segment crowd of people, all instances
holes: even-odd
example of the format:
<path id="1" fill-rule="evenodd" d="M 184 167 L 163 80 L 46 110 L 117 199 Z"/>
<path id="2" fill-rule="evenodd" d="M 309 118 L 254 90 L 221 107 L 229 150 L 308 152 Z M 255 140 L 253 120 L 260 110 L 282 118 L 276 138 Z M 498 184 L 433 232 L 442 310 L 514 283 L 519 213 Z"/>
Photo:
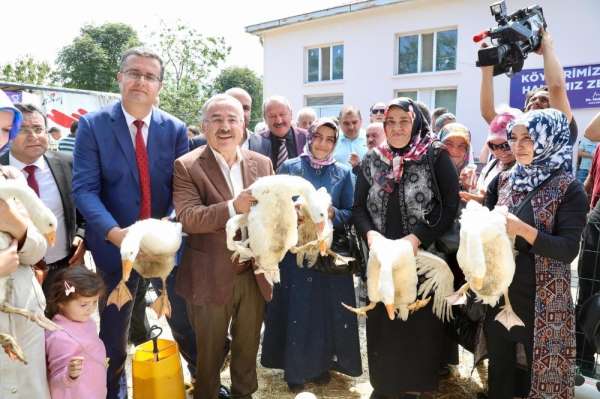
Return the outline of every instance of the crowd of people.
<path id="1" fill-rule="evenodd" d="M 254 132 L 249 128 L 252 99 L 242 87 L 211 97 L 202 107 L 200 132 L 190 134 L 185 124 L 156 106 L 164 71 L 163 61 L 153 52 L 139 47 L 123 53 L 117 78 L 122 99 L 107 108 L 82 116 L 66 138 L 60 139 L 48 131 L 45 113 L 31 104 L 14 104 L 0 91 L 0 180 L 17 179 L 30 186 L 57 218 L 55 239 L 43 238 L 31 213 L 0 199 L 0 230 L 14 239 L 8 248 L 0 251 L 0 278 L 9 278 L 7 300 L 13 305 L 50 318 L 45 327 L 12 313 L 0 313 L 0 333 L 12 334 L 22 349 L 26 364 L 0 353 L 0 397 L 31 398 L 127 398 L 125 367 L 130 326 L 137 302 L 145 312 L 144 294 L 147 284 L 134 270 L 126 284 L 136 299 L 119 308 L 106 305 L 106 297 L 122 278 L 119 248 L 130 225 L 143 218 L 179 220 L 187 236 L 164 288 L 160 280 L 149 281 L 156 290 L 166 289 L 173 309 L 168 322 L 192 376 L 194 399 L 251 398 L 258 388 L 256 359 L 265 367 L 284 370 L 283 377 L 291 392 L 301 392 L 307 383 L 329 384 L 332 371 L 355 377 L 362 374 L 357 316 L 339 306 L 341 302 L 356 307 L 354 278 L 351 273 L 334 274 L 298 266 L 295 254 L 288 253 L 280 264 L 281 282 L 272 287 L 253 268 L 253 261 L 237 263 L 226 246 L 225 224 L 233 215 L 247 213 L 256 202 L 248 188 L 258 178 L 276 173 L 303 177 L 316 188 L 324 187 L 333 199 L 328 216 L 338 232 L 353 226 L 367 246 L 382 238 L 405 240 L 415 251 L 422 248 L 444 257 L 453 270 L 456 288 L 465 281 L 456 260 L 456 248 L 442 247 L 439 240 L 457 225 L 462 207 L 471 199 L 492 208 L 499 204 L 508 207 L 506 230 L 515 239 L 516 271 L 509 289 L 512 305 L 524 325 L 507 330 L 494 319 L 504 303 L 488 308 L 480 320 L 489 364 L 489 385 L 482 395 L 490 398 L 537 397 L 573 398 L 577 357 L 582 372 L 594 373 L 594 347 L 575 334 L 575 301 L 571 298 L 570 264 L 578 254 L 584 226 L 584 247 L 596 248 L 600 218 L 600 156 L 588 143 L 580 144 L 578 167 L 573 162 L 578 129 L 567 98 L 564 77 L 549 35 L 544 32 L 541 49 L 547 86 L 530 94 L 522 110 L 494 106 L 492 67 L 482 67 L 481 115 L 489 124 L 489 132 L 479 156 L 481 171 L 477 173 L 471 130 L 446 109 L 429 110 L 426 105 L 408 97 L 373 104 L 365 130 L 359 108 L 346 104 L 336 117 L 318 117 L 310 107 L 299 110 L 294 121 L 292 107 L 286 97 L 270 96 L 263 104 L 264 129 Z M 380 302 L 366 320 L 368 367 L 373 399 L 415 398 L 438 389 L 439 380 L 458 359 L 457 343 L 449 332 L 453 326 L 434 317 L 431 303 L 405 320 L 391 320 Z M 580 306 L 600 289 L 600 285 L 583 282 L 600 278 L 593 256 L 580 257 Z M 600 140 L 600 113 L 584 133 L 589 140 Z M 230 353 L 231 387 L 221 386 L 220 372 Z M 95 272 L 82 265 L 85 251 L 91 251 Z M 91 316 L 99 307 L 99 334 Z M 586 224 L 588 206 L 593 209 Z"/>

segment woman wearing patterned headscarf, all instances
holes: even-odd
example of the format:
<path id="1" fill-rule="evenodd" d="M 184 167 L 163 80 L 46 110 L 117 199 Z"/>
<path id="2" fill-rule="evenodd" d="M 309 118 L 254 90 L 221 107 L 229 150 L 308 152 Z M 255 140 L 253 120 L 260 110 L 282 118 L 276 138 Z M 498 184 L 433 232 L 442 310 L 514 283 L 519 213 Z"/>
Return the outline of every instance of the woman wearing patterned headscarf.
<path id="1" fill-rule="evenodd" d="M 382 236 L 391 239 L 402 239 L 408 241 L 416 252 L 419 247 L 427 248 L 452 225 L 458 206 L 458 178 L 456 170 L 443 144 L 433 137 L 417 106 L 409 98 L 398 98 L 389 103 L 386 109 L 384 125 L 386 141 L 366 154 L 361 165 L 361 171 L 358 175 L 353 212 L 353 220 L 359 232 L 365 236 L 369 245 Z M 384 305 L 380 303 L 369 313 L 366 323 L 370 381 L 374 389 L 371 399 L 419 396 L 420 392 L 438 390 L 438 372 L 445 353 L 444 325 L 432 313 L 430 304 L 423 309 L 410 315 L 406 322 L 399 319 L 390 321 Z M 440 198 L 435 197 L 432 182 L 434 174 L 439 186 Z"/>
<path id="2" fill-rule="evenodd" d="M 352 376 L 359 376 L 362 372 L 357 319 L 355 315 L 342 309 L 340 303 L 348 301 L 355 306 L 355 295 L 352 275 L 335 275 L 296 265 L 296 255 L 288 253 L 280 265 L 281 283 L 274 286 L 273 299 L 267 306 L 264 337 L 262 345 L 261 364 L 266 367 L 285 370 L 284 378 L 292 392 L 302 391 L 305 383 L 327 384 L 330 379 L 329 371 L 333 370 Z M 343 229 L 345 224 L 349 222 L 353 198 L 353 176 L 349 166 L 335 161 L 333 153 L 339 134 L 337 125 L 331 118 L 322 118 L 315 121 L 309 129 L 308 141 L 300 157 L 285 161 L 277 173 L 300 176 L 312 183 L 317 190 L 323 186 L 332 197 L 332 207 L 329 215 L 335 229 Z"/>
<path id="3" fill-rule="evenodd" d="M 503 300 L 487 314 L 484 327 L 489 355 L 489 398 L 511 398 L 515 396 L 534 398 L 573 398 L 575 370 L 575 320 L 570 288 L 570 264 L 577 254 L 587 211 L 587 198 L 580 183 L 568 172 L 571 161 L 572 147 L 568 144 L 570 132 L 567 117 L 561 112 L 553 109 L 533 110 L 508 125 L 508 140 L 518 163 L 512 168 L 500 174 L 490 185 L 486 201 L 487 206 L 503 205 L 508 206 L 507 233 L 516 238 L 516 269 L 509 291 L 511 306 L 525 325 L 512 327 L 509 331 L 495 319 L 503 304 Z M 528 373 L 524 379 L 518 371 L 517 360 L 524 349 Z M 518 214 L 513 214 L 524 200 L 528 200 Z M 533 197 L 527 197 L 533 191 Z"/>

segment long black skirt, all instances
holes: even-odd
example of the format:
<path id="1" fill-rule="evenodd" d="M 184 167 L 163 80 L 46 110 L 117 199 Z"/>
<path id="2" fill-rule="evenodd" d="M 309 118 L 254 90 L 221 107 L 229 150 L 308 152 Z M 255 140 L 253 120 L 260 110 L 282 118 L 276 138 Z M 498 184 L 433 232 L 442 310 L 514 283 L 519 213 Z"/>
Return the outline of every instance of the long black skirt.
<path id="1" fill-rule="evenodd" d="M 410 314 L 406 322 L 398 318 L 393 321 L 389 320 L 385 307 L 380 303 L 373 310 L 368 313 L 367 324 L 367 341 L 370 382 L 376 392 L 387 395 L 395 395 L 405 392 L 421 392 L 434 391 L 438 389 L 439 375 L 439 368 L 445 354 L 444 346 L 447 345 L 444 330 L 444 325 L 432 312 L 432 301 L 427 306 L 414 313 Z"/>

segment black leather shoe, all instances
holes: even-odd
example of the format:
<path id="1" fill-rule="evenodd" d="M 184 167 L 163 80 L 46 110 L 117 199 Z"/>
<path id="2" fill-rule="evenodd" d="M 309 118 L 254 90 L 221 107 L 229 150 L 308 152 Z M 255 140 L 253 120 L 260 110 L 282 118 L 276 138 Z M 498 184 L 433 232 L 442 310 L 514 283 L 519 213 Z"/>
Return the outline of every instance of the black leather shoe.
<path id="1" fill-rule="evenodd" d="M 221 385 L 219 389 L 218 398 L 221 399 L 229 399 L 232 397 L 228 388 L 222 385 Z"/>
<path id="2" fill-rule="evenodd" d="M 331 376 L 329 371 L 326 371 L 317 377 L 311 380 L 311 382 L 315 383 L 317 385 L 327 385 L 331 380 Z"/>
<path id="3" fill-rule="evenodd" d="M 373 391 L 370 396 L 369 399 L 396 399 L 391 396 L 386 395 Z"/>
<path id="4" fill-rule="evenodd" d="M 287 383 L 288 387 L 289 390 L 293 393 L 299 393 L 303 391 L 304 389 L 304 384 Z"/>

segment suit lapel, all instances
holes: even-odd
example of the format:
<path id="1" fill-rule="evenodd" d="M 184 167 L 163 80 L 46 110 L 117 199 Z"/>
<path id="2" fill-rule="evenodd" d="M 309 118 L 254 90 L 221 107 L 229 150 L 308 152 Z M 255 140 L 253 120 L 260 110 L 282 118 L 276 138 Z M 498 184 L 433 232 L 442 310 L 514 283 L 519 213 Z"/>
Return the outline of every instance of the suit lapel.
<path id="1" fill-rule="evenodd" d="M 161 115 L 157 110 L 153 110 L 151 120 L 150 127 L 149 125 L 147 144 L 148 159 L 151 170 L 153 166 L 158 164 L 156 162 L 159 157 L 158 156 L 162 150 L 163 151 L 167 148 L 163 142 L 165 138 L 163 134 L 163 125 L 164 121 Z M 151 172 L 151 176 L 155 175 Z"/>
<path id="2" fill-rule="evenodd" d="M 229 187 L 224 177 L 220 167 L 211 149 L 207 145 L 202 152 L 199 158 L 199 163 L 218 193 L 226 200 L 233 199 L 233 195 L 230 191 Z"/>
<path id="3" fill-rule="evenodd" d="M 68 232 L 72 231 L 72 227 L 74 226 L 74 220 L 72 220 L 74 205 L 70 196 L 71 194 L 71 187 L 72 173 L 65 167 L 64 163 L 59 161 L 52 153 L 47 153 L 44 157 L 52 174 L 60 194 L 66 224 Z"/>
<path id="4" fill-rule="evenodd" d="M 256 161 L 250 157 L 248 153 L 244 151 L 242 151 L 243 156 L 242 167 L 243 183 L 244 189 L 248 188 L 257 178 L 257 174 L 258 176 Z"/>
<path id="5" fill-rule="evenodd" d="M 0 165 L 9 165 L 9 151 L 6 152 L 6 153 L 1 156 L 0 157 Z"/>
<path id="6" fill-rule="evenodd" d="M 121 102 L 117 102 L 113 108 L 111 116 L 112 122 L 112 129 L 125 159 L 137 183 L 139 184 L 139 174 L 137 166 L 137 162 L 135 156 L 135 151 L 131 137 L 130 131 L 121 107 Z"/>

